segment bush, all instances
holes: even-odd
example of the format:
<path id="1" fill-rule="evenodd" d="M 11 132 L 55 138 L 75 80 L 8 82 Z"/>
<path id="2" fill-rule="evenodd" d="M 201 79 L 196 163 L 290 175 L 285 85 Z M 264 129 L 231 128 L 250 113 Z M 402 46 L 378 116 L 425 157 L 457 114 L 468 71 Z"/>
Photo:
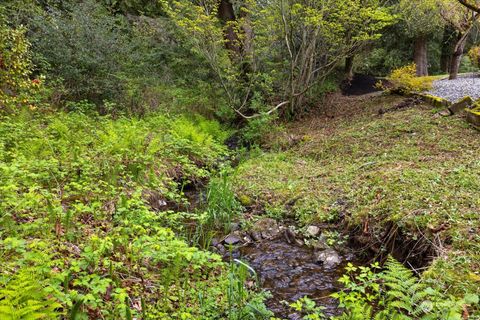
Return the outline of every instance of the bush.
<path id="1" fill-rule="evenodd" d="M 268 115 L 264 114 L 259 117 L 250 119 L 249 119 L 245 127 L 240 131 L 242 138 L 242 142 L 246 145 L 260 145 L 264 143 L 266 138 L 267 140 L 269 135 L 282 129 L 274 123 L 276 119 L 275 115 Z"/>
<path id="2" fill-rule="evenodd" d="M 13 111 L 22 106 L 28 105 L 33 109 L 36 100 L 34 95 L 40 87 L 41 79 L 30 79 L 32 72 L 32 67 L 30 51 L 30 45 L 25 36 L 25 29 L 21 28 L 17 29 L 13 29 L 8 27 L 0 11 L 0 111 L 5 110 Z"/>
<path id="3" fill-rule="evenodd" d="M 480 68 L 480 46 L 475 46 L 471 48 L 468 53 L 468 56 L 471 62 L 471 64 L 477 68 Z"/>
<path id="4" fill-rule="evenodd" d="M 411 64 L 406 66 L 396 69 L 392 72 L 388 78 L 393 86 L 388 90 L 403 93 L 418 92 L 425 91 L 431 89 L 434 77 L 416 77 L 416 64 Z"/>
<path id="5" fill-rule="evenodd" d="M 66 9 L 62 10 L 53 7 L 43 16 L 36 16 L 32 23 L 30 37 L 36 54 L 34 58 L 35 64 L 46 70 L 53 79 L 61 79 L 67 99 L 80 100 L 88 100 L 99 103 L 106 99 L 113 100 L 122 94 L 125 85 L 118 79 L 123 65 L 131 56 L 128 51 L 133 49 L 126 34 L 127 24 L 126 19 L 110 15 L 103 6 L 93 1 L 84 1 L 76 5 L 65 3 Z"/>

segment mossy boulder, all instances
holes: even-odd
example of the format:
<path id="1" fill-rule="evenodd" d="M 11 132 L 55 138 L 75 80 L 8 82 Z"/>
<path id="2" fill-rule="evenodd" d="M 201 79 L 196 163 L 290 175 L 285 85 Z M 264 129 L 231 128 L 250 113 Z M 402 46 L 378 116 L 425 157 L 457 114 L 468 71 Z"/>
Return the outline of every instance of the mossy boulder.
<path id="1" fill-rule="evenodd" d="M 453 104 L 449 107 L 451 114 L 456 114 L 463 111 L 464 110 L 468 107 L 472 105 L 474 102 L 472 98 L 468 96 L 464 97 L 464 98 Z"/>
<path id="2" fill-rule="evenodd" d="M 244 207 L 248 207 L 254 204 L 254 201 L 248 196 L 244 194 L 242 194 L 238 196 L 239 203 L 240 202 Z"/>

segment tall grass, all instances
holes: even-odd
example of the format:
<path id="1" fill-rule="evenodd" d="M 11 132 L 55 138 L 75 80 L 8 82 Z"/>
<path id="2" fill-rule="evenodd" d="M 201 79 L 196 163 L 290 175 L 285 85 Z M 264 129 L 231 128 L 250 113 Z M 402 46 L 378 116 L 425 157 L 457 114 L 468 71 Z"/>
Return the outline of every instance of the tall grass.
<path id="1" fill-rule="evenodd" d="M 229 175 L 229 170 L 222 170 L 219 175 L 211 179 L 207 191 L 207 202 L 208 206 L 206 211 L 207 215 L 206 220 L 207 225 L 218 229 L 223 228 L 224 232 L 229 232 L 234 217 L 241 213 L 242 207 L 232 190 L 232 183 L 231 178 Z"/>

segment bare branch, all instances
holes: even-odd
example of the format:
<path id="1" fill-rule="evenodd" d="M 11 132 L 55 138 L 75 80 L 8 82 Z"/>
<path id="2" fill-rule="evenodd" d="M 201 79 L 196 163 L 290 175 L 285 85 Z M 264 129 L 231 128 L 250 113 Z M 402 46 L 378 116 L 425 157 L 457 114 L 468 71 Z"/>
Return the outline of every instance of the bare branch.
<path id="1" fill-rule="evenodd" d="M 457 0 L 459 3 L 463 5 L 469 9 L 478 13 L 480 13 L 480 6 L 479 6 L 472 4 L 467 0 Z"/>
<path id="2" fill-rule="evenodd" d="M 271 109 L 267 112 L 263 113 L 259 113 L 249 116 L 246 115 L 241 112 L 237 109 L 233 107 L 232 108 L 235 112 L 243 118 L 246 119 L 252 119 L 260 117 L 264 115 L 269 115 L 271 114 L 278 109 L 283 106 L 290 103 L 290 101 L 283 101 Z"/>

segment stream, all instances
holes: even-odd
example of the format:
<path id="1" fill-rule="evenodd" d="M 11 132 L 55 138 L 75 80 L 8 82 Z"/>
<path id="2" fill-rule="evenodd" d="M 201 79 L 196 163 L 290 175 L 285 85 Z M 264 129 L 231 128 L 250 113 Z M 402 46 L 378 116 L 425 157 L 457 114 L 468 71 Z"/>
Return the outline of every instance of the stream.
<path id="1" fill-rule="evenodd" d="M 306 296 L 316 302 L 317 306 L 325 307 L 324 313 L 328 316 L 338 315 L 340 312 L 337 301 L 328 295 L 339 290 L 340 286 L 337 280 L 343 271 L 344 263 L 330 270 L 315 262 L 314 251 L 309 248 L 288 243 L 282 239 L 277 240 L 256 242 L 241 249 L 242 258 L 257 272 L 261 287 L 271 292 L 272 296 L 267 302 L 268 308 L 275 313 L 275 316 L 285 319 L 300 319 L 300 315 L 296 313 L 282 301 L 292 302 Z"/>
<path id="2" fill-rule="evenodd" d="M 236 226 L 234 231 L 220 239 L 215 239 L 212 243 L 212 250 L 222 255 L 226 261 L 231 261 L 232 258 L 241 260 L 249 265 L 256 273 L 259 287 L 263 290 L 270 291 L 271 297 L 266 302 L 266 306 L 274 313 L 275 317 L 291 320 L 302 320 L 302 315 L 287 305 L 306 296 L 315 302 L 317 306 L 324 307 L 323 313 L 327 318 L 341 314 L 342 310 L 338 306 L 338 301 L 329 295 L 342 289 L 341 284 L 337 281 L 344 272 L 344 268 L 349 261 L 357 265 L 360 261 L 348 246 L 343 247 L 337 252 L 324 244 L 320 250 L 305 245 L 301 235 L 288 233 L 288 226 L 280 225 L 271 218 L 261 218 L 247 231 Z M 340 260 L 332 265 L 322 263 L 318 258 L 319 252 L 328 252 L 330 249 Z M 227 250 L 231 244 L 233 251 Z M 319 239 L 321 232 L 314 238 Z"/>

